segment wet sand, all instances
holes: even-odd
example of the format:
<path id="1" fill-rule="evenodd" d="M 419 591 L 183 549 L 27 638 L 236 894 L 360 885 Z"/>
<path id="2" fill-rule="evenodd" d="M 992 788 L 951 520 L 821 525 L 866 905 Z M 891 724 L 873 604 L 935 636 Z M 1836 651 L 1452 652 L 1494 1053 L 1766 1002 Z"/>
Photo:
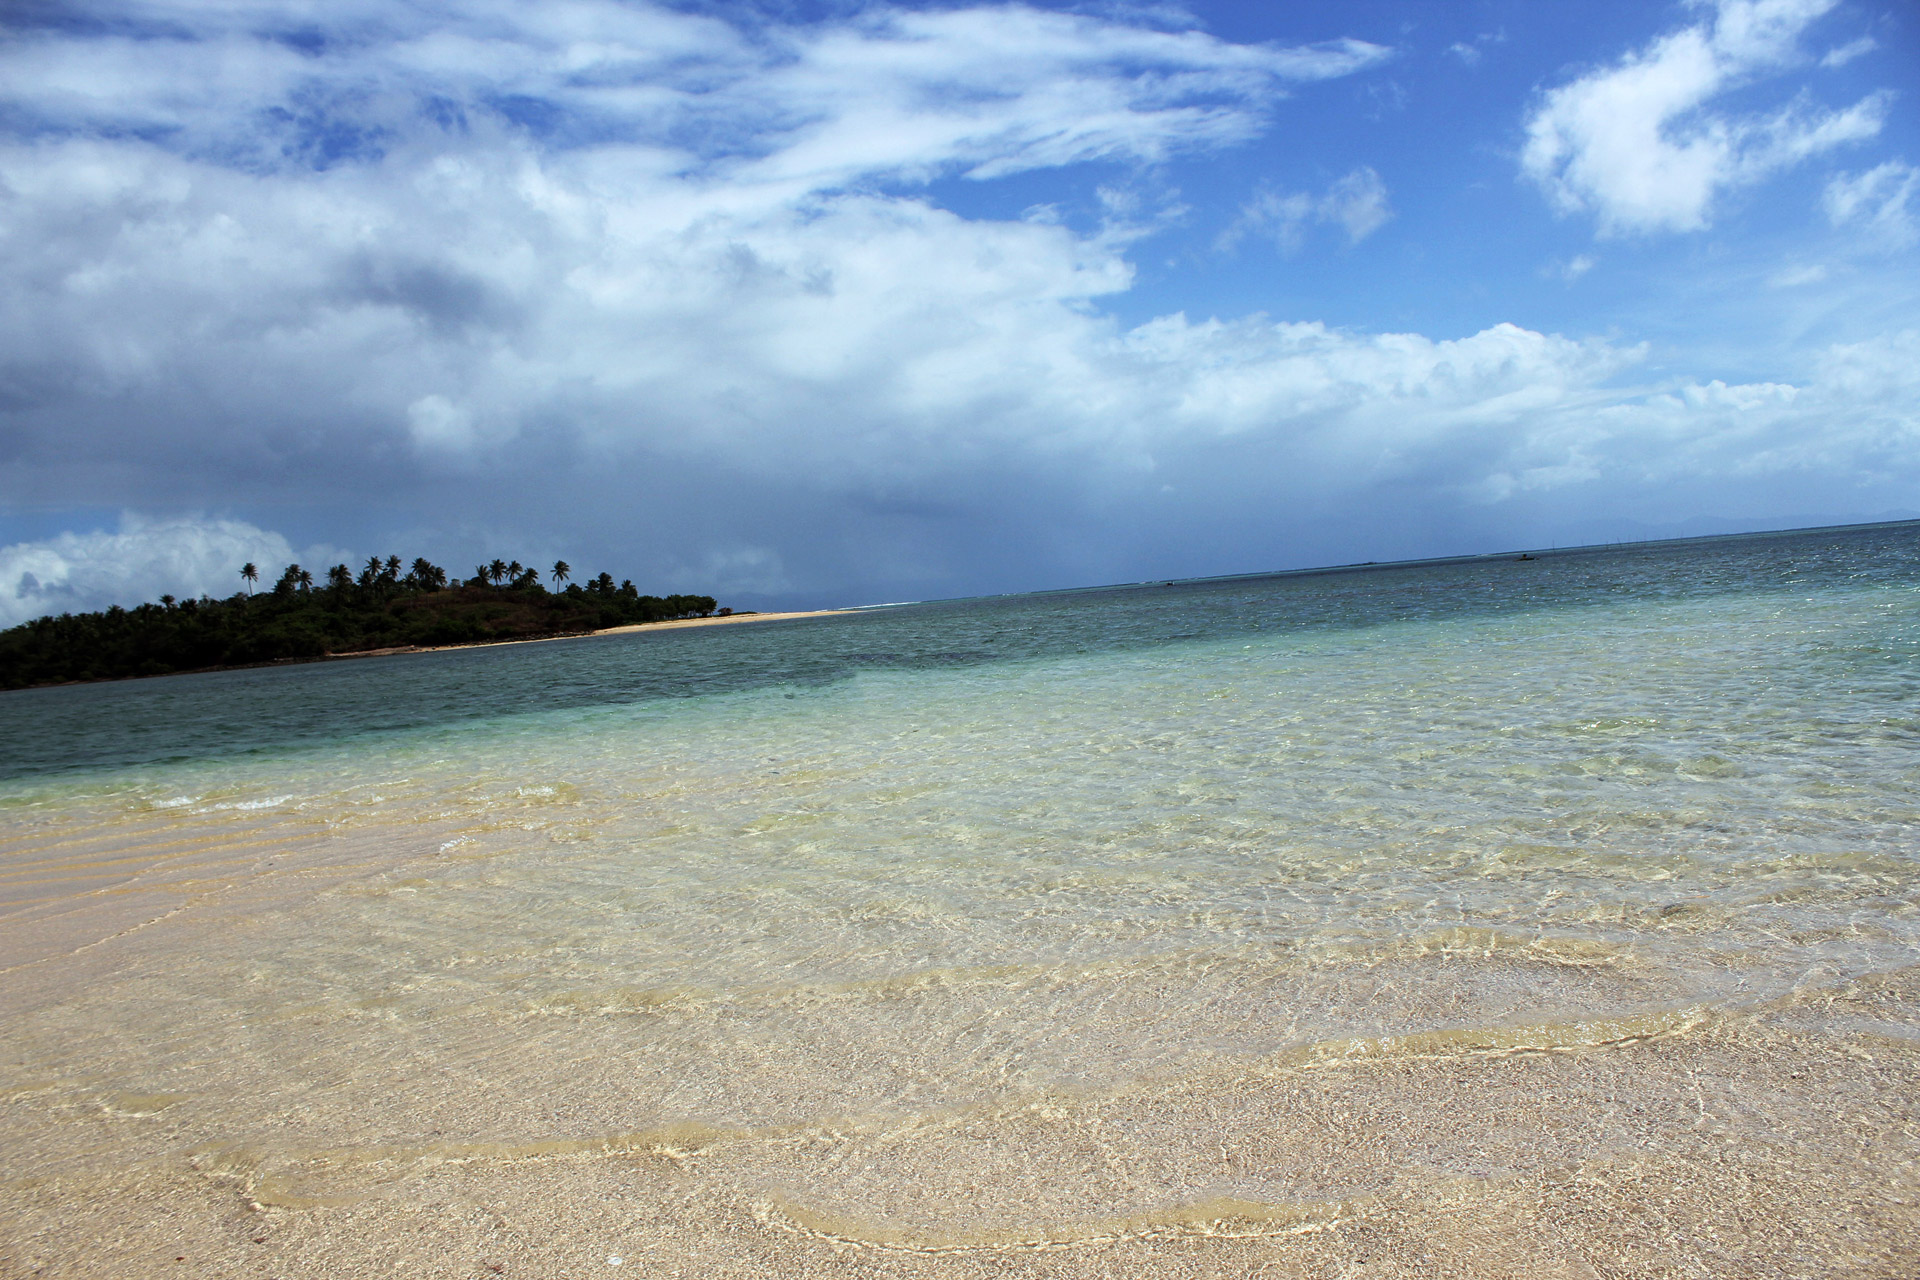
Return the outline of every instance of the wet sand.
<path id="1" fill-rule="evenodd" d="M 424 1275 L 769 1277 L 1912 1276 L 1920 1257 L 1920 968 L 1819 982 L 1746 1005 L 1662 1007 L 1658 977 L 1619 957 L 1463 935 L 1340 961 L 1274 964 L 1199 960 L 1121 974 L 1059 973 L 1037 988 L 994 972 L 947 972 L 846 989 L 563 994 L 532 1007 L 436 1003 L 415 1011 L 378 994 L 350 1007 L 311 1002 L 272 960 L 349 964 L 311 940 L 340 930 L 355 899 L 404 901 L 452 828 L 331 832 L 291 816 L 226 813 L 14 834 L 8 841 L 5 1095 L 0 1095 L 0 1275 L 16 1277 Z M 1131 1038 L 1139 1070 L 1029 1088 L 1005 1079 L 955 1087 L 997 1019 L 1031 1020 L 1035 1000 L 1092 1020 L 1066 1036 L 1098 1059 Z M 1417 1031 L 1302 1040 L 1256 1054 L 1253 1028 L 1383 1008 Z M 1144 1066 L 1156 1035 L 1220 1047 L 1160 1072 Z M 738 1028 L 758 1009 L 811 1029 L 776 1047 Z M 1652 1011 L 1584 1020 L 1576 1010 L 1626 1000 Z M 423 953 L 404 962 L 427 980 L 450 960 Z M 916 1093 L 914 1077 L 943 1071 L 953 1078 Z"/>
<path id="2" fill-rule="evenodd" d="M 28 1092 L 11 1098 L 0 1266 L 15 1276 L 181 1274 L 535 1276 L 626 1274 L 688 1276 L 1461 1276 L 1465 1277 L 1912 1276 L 1920 1251 L 1913 1150 L 1920 1068 L 1904 1033 L 1805 1036 L 1792 1007 L 1631 1042 L 1518 1050 L 1474 1045 L 1353 1057 L 1347 1045 L 1314 1059 L 1223 1065 L 1221 1077 L 1115 1094 L 1036 1098 L 900 1122 L 854 1116 L 754 1132 L 681 1125 L 594 1138 L 491 1142 L 442 1133 L 389 1144 L 324 1148 L 232 1146 L 173 1095 L 59 1093 L 58 1105 L 91 1113 L 53 1133 L 18 1118 L 53 1101 Z M 1875 1022 L 1920 994 L 1911 979 L 1818 996 L 1824 1009 Z M 118 1149 L 113 1169 L 70 1169 L 48 1149 L 79 1140 Z"/>

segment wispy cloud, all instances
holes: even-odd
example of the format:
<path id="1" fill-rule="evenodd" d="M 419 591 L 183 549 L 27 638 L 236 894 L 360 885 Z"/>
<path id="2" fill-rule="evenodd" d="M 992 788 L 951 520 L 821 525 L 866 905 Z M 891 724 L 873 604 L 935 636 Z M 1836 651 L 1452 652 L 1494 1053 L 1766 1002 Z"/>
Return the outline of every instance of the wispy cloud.
<path id="1" fill-rule="evenodd" d="M 1920 228 L 1913 205 L 1916 189 L 1920 189 L 1920 170 L 1901 161 L 1889 161 L 1862 173 L 1837 175 L 1824 189 L 1822 204 L 1832 225 L 1856 230 L 1883 249 L 1901 249 L 1920 243 Z"/>
<path id="2" fill-rule="evenodd" d="M 1615 63 L 1546 92 L 1528 120 L 1521 168 L 1565 212 L 1592 210 L 1603 234 L 1695 230 L 1709 225 L 1717 196 L 1842 145 L 1878 134 L 1892 98 L 1879 92 L 1838 110 L 1816 104 L 1804 91 L 1772 109 L 1746 110 L 1711 105 L 1736 89 L 1758 84 L 1804 60 L 1797 45 L 1806 28 L 1833 8 L 1837 0 L 1720 0 L 1710 20 L 1670 33 Z"/>
<path id="3" fill-rule="evenodd" d="M 1820 59 L 1821 66 L 1828 68 L 1835 68 L 1843 66 L 1857 58 L 1871 52 L 1878 47 L 1877 43 L 1871 36 L 1862 36 L 1830 50 Z"/>
<path id="4" fill-rule="evenodd" d="M 483 133 L 509 133 L 544 151 L 627 146 L 675 172 L 769 183 L 786 194 L 835 187 L 870 175 L 917 179 L 956 169 L 980 177 L 1101 158 L 1146 160 L 1247 138 L 1289 85 L 1346 76 L 1382 60 L 1387 49 L 1351 39 L 1298 47 L 1234 44 L 1193 29 L 1171 30 L 1016 5 L 917 11 L 874 6 L 838 23 L 744 27 L 658 5 L 579 0 L 516 7 L 343 0 L 318 24 L 308 6 L 292 3 L 227 7 L 106 2 L 91 15 L 105 30 L 83 39 L 64 25 L 26 32 L 0 49 L 0 98 L 39 135 L 138 137 L 177 154 L 252 171 L 329 168 Z"/>
<path id="5" fill-rule="evenodd" d="M 1568 283 L 1572 283 L 1588 273 L 1597 265 L 1597 258 L 1588 254 L 1578 254 L 1564 261 L 1556 260 L 1547 267 L 1545 274 Z"/>
<path id="6" fill-rule="evenodd" d="M 1299 251 L 1312 225 L 1339 226 L 1350 244 L 1357 244 L 1392 219 L 1385 183 L 1373 169 L 1363 166 L 1338 179 L 1320 194 L 1263 191 L 1245 204 L 1236 220 L 1218 238 L 1217 247 L 1228 250 L 1248 236 L 1273 239 L 1284 253 Z"/>
<path id="7" fill-rule="evenodd" d="M 1794 288 L 1821 283 L 1828 279 L 1830 273 L 1825 265 L 1815 264 L 1801 264 L 1783 268 L 1768 278 L 1768 285 L 1777 288 Z"/>
<path id="8" fill-rule="evenodd" d="M 1468 68 L 1477 67 L 1483 59 L 1487 48 L 1506 42 L 1508 37 L 1504 30 L 1479 33 L 1470 41 L 1456 41 L 1443 52 L 1457 59 Z"/>

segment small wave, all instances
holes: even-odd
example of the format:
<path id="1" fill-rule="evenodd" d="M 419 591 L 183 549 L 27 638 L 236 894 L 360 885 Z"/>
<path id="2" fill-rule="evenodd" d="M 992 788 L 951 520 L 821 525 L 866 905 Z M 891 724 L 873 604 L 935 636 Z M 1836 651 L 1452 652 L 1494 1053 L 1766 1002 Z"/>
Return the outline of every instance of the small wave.
<path id="1" fill-rule="evenodd" d="M 249 801 L 237 801 L 206 805 L 203 811 L 245 811 L 258 810 L 276 807 L 293 799 L 293 795 L 286 794 Z"/>

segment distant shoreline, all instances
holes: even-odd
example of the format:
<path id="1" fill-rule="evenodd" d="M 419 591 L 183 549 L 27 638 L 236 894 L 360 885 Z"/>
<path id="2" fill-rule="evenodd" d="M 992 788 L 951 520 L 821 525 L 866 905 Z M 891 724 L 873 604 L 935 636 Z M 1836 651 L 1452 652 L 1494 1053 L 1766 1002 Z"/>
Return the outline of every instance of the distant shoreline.
<path id="1" fill-rule="evenodd" d="M 27 686 L 17 689 L 0 690 L 0 695 L 29 692 L 36 689 L 53 689 L 234 671 L 266 669 L 373 658 L 574 640 L 661 630 L 758 622 L 769 622 L 841 615 L 864 611 L 850 608 L 808 611 L 750 612 L 666 620 L 581 631 L 439 645 L 384 647 L 252 663 L 213 666 L 146 675 L 122 676 Z"/>
<path id="2" fill-rule="evenodd" d="M 777 621 L 840 615 L 857 611 L 852 609 L 760 613 L 748 612 L 630 624 L 586 631 L 430 646 L 398 646 L 330 654 L 311 659 L 290 659 L 262 665 L 277 666 L 316 661 L 329 661 L 540 643 L 674 629 L 743 623 Z M 238 667 L 216 667 L 202 670 L 234 670 Z"/>
<path id="3" fill-rule="evenodd" d="M 849 609 L 760 613 L 748 612 L 630 624 L 592 630 L 439 645 L 397 646 L 328 654 L 313 659 L 288 659 L 256 666 L 280 666 L 311 662 L 320 662 L 530 644 L 693 627 L 788 620 L 839 615 L 856 611 Z M 212 671 L 246 669 L 241 667 L 217 667 L 201 669 Z"/>

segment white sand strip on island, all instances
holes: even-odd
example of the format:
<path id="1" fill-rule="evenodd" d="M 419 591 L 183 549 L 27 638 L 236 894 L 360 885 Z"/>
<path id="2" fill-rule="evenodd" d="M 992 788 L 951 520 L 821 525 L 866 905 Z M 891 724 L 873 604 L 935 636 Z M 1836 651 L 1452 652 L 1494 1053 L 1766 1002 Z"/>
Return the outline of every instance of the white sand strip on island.
<path id="1" fill-rule="evenodd" d="M 625 625 L 597 630 L 588 634 L 599 636 L 668 629 L 740 623 L 776 621 L 841 615 L 858 611 L 853 609 L 831 609 L 827 610 L 759 613 L 739 613 L 680 619 L 657 622 Z"/>
<path id="2" fill-rule="evenodd" d="M 625 625 L 588 631 L 440 645 L 406 645 L 328 654 L 321 661 L 374 658 L 442 651 L 543 643 L 649 631 L 739 623 L 777 621 L 830 616 L 867 611 L 863 609 L 833 609 L 829 610 L 728 614 Z M 288 659 L 287 664 L 305 662 L 313 659 Z"/>

